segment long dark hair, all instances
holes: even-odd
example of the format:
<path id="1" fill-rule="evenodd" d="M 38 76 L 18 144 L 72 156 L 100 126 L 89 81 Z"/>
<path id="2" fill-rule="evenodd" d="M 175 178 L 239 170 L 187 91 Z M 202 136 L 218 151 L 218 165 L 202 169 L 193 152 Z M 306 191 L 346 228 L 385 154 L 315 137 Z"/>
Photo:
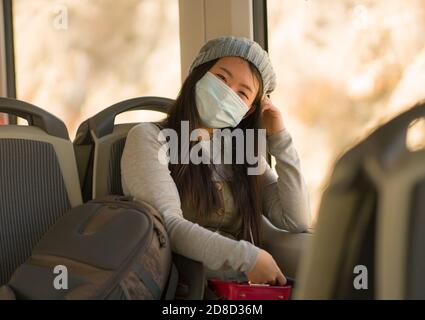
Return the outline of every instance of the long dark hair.
<path id="1" fill-rule="evenodd" d="M 169 164 L 169 169 L 178 189 L 180 197 L 182 203 L 190 203 L 200 215 L 209 215 L 223 206 L 222 201 L 212 179 L 212 169 L 206 164 L 201 163 L 196 165 L 189 162 L 189 164 Z M 232 163 L 232 178 L 229 184 L 238 213 L 242 216 L 242 232 L 239 238 L 249 241 L 251 237 L 251 232 L 255 244 L 259 244 L 261 219 L 261 202 L 260 183 L 261 175 L 247 175 L 248 162 L 245 160 L 243 164 Z M 196 106 L 195 93 L 196 84 L 218 60 L 218 59 L 199 65 L 188 76 L 183 84 L 176 100 L 170 110 L 168 117 L 161 123 L 162 127 L 176 130 L 180 142 L 181 136 L 181 121 L 189 121 L 189 132 L 202 126 L 198 111 Z M 244 134 L 246 129 L 257 129 L 260 115 L 260 104 L 263 93 L 263 88 L 261 76 L 255 66 L 249 62 L 250 69 L 257 79 L 260 86 L 252 107 L 254 111 L 243 119 L 237 127 L 243 130 Z M 258 139 L 257 130 L 255 130 L 256 144 L 258 146 Z M 190 149 L 197 142 L 189 142 Z M 235 159 L 235 148 L 233 148 L 233 159 Z"/>

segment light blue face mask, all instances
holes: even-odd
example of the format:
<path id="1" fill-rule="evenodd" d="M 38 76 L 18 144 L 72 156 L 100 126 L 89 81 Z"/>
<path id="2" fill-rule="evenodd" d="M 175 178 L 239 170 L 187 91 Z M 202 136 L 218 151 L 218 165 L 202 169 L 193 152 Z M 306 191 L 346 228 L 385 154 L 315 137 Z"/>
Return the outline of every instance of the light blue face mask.
<path id="1" fill-rule="evenodd" d="M 196 103 L 201 120 L 204 124 L 210 128 L 215 128 L 236 127 L 240 122 L 249 109 L 240 97 L 220 79 L 210 72 L 208 72 L 196 83 Z"/>

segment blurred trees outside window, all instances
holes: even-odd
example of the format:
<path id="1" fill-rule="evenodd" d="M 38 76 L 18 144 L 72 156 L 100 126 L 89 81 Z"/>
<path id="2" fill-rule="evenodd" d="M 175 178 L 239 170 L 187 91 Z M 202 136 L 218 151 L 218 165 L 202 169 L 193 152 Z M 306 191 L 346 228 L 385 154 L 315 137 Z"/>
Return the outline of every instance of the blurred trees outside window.
<path id="1" fill-rule="evenodd" d="M 84 120 L 112 104 L 125 99 L 148 95 L 154 95 L 175 98 L 181 85 L 178 0 L 127 0 L 123 1 L 109 0 L 13 0 L 17 94 L 17 98 L 34 104 L 52 113 L 65 122 L 73 140 L 78 125 Z M 135 115 L 130 113 L 120 116 L 120 121 L 130 121 L 135 119 Z M 144 120 L 153 120 L 159 114 L 144 112 Z"/>
<path id="2" fill-rule="evenodd" d="M 267 0 L 268 11 L 269 53 L 278 78 L 278 86 L 270 98 L 283 112 L 284 120 L 293 137 L 301 159 L 302 169 L 310 191 L 313 215 L 317 217 L 319 201 L 334 162 L 342 153 L 367 135 L 372 129 L 425 97 L 425 2 L 421 0 L 307 0 L 303 1 L 285 0 Z"/>

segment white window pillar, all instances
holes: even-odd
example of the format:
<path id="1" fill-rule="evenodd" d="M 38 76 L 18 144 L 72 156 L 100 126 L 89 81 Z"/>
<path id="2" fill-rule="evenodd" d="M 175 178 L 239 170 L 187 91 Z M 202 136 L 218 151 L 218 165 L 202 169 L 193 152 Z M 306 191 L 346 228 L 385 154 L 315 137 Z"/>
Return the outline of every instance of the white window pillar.
<path id="1" fill-rule="evenodd" d="M 229 35 L 253 39 L 253 25 L 252 0 L 179 0 L 180 16 L 181 65 L 182 80 L 186 79 L 190 65 L 201 47 L 208 40 L 221 36 Z"/>

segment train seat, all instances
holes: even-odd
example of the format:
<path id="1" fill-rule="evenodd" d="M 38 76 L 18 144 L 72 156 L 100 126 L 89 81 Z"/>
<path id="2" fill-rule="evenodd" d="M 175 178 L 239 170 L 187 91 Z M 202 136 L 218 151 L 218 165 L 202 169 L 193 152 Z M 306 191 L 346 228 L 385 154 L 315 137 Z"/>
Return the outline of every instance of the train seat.
<path id="1" fill-rule="evenodd" d="M 298 290 L 295 295 L 297 299 L 386 299 L 390 300 L 407 299 L 425 299 L 425 252 L 422 247 L 425 240 L 425 149 L 409 150 L 407 143 L 408 133 L 412 124 L 425 116 L 425 102 L 421 102 L 391 120 L 377 129 L 364 140 L 344 154 L 335 165 L 330 182 L 322 198 L 315 238 L 302 260 L 301 264 Z"/>
<path id="2" fill-rule="evenodd" d="M 8 281 L 14 270 L 29 257 L 34 246 L 46 231 L 66 212 L 71 208 L 81 204 L 82 200 L 73 146 L 69 138 L 67 130 L 63 122 L 47 112 L 33 105 L 14 99 L 0 98 L 0 112 L 17 116 L 28 120 L 28 126 L 8 125 L 0 125 L 0 259 L 1 263 L 0 276 L 0 286 Z"/>
<path id="3" fill-rule="evenodd" d="M 145 110 L 161 112 L 166 114 L 173 100 L 165 98 L 155 97 L 141 97 L 122 101 L 111 106 L 85 121 L 79 126 L 74 143 L 84 201 L 112 194 L 123 195 L 121 183 L 121 167 L 120 162 L 124 147 L 127 135 L 130 129 L 139 123 L 114 124 L 115 119 L 119 114 L 130 111 L 139 110 Z"/>

